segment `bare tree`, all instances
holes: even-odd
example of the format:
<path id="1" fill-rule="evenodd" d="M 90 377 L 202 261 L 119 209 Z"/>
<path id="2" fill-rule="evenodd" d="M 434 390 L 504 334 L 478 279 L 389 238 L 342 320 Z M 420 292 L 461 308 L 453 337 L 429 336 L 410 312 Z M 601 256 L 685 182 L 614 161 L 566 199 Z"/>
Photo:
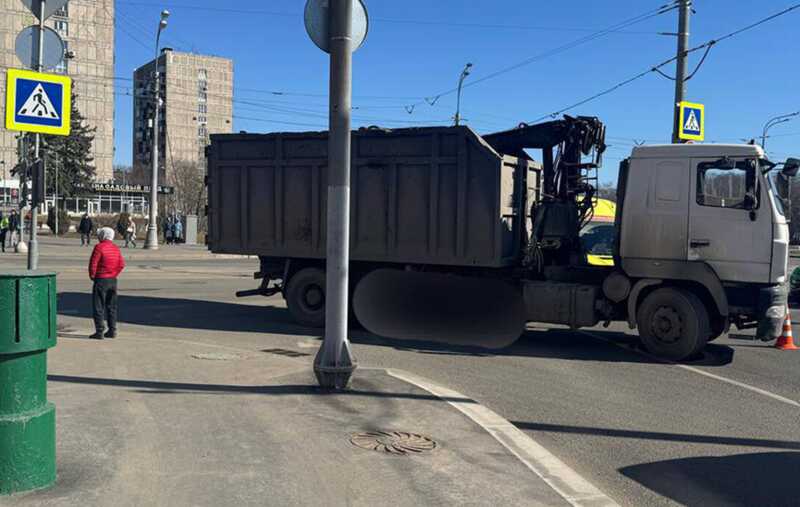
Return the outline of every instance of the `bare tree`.
<path id="1" fill-rule="evenodd" d="M 172 170 L 168 177 L 169 185 L 174 186 L 174 194 L 167 197 L 167 205 L 170 212 L 176 212 L 197 215 L 200 229 L 205 230 L 203 217 L 206 200 L 206 187 L 204 181 L 204 166 L 195 162 L 185 161 L 176 161 L 171 168 Z"/>
<path id="2" fill-rule="evenodd" d="M 616 202 L 617 198 L 617 190 L 615 184 L 611 182 L 605 182 L 599 184 L 599 188 L 597 190 L 597 197 L 602 199 L 606 199 L 611 201 Z"/>

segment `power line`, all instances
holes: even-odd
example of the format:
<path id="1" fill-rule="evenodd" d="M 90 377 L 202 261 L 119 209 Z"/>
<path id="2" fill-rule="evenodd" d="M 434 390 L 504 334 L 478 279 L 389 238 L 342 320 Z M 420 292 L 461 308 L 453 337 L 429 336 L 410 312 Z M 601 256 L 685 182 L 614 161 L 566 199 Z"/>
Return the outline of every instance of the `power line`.
<path id="1" fill-rule="evenodd" d="M 447 26 L 457 28 L 495 29 L 500 30 L 520 30 L 562 32 L 596 32 L 597 28 L 583 27 L 549 26 L 541 25 L 486 23 L 470 23 L 426 20 L 370 17 L 370 22 L 375 22 L 429 26 Z M 183 8 L 199 11 L 226 12 L 240 14 L 260 14 L 284 17 L 298 18 L 300 13 L 254 9 L 242 9 L 219 7 L 208 7 L 192 5 L 167 3 L 168 4 L 131 1 L 117 1 L 118 4 L 158 7 Z M 639 35 L 660 35 L 656 31 L 637 31 L 615 30 L 614 33 Z"/>
<path id="2" fill-rule="evenodd" d="M 555 118 L 564 113 L 574 108 L 594 100 L 610 93 L 653 72 L 660 72 L 659 69 L 675 61 L 679 57 L 675 56 L 668 59 L 652 67 L 591 96 L 556 111 L 537 118 L 529 123 L 536 123 L 542 120 L 550 118 Z M 800 8 L 800 2 L 751 24 L 722 36 L 716 39 L 712 39 L 700 45 L 694 47 L 686 51 L 686 55 L 700 50 L 708 48 L 726 40 L 790 12 Z"/>
<path id="3" fill-rule="evenodd" d="M 647 11 L 641 14 L 625 20 L 621 22 L 565 44 L 548 50 L 477 79 L 472 80 L 463 85 L 463 88 L 470 87 L 502 75 L 522 67 L 558 54 L 605 36 L 618 30 L 664 14 L 676 8 L 678 4 L 676 0 L 672 0 L 668 3 Z M 426 104 L 433 105 L 442 97 L 456 92 L 459 88 L 455 87 L 436 95 L 427 97 L 423 100 L 406 106 L 406 110 L 411 114 L 416 106 Z"/>

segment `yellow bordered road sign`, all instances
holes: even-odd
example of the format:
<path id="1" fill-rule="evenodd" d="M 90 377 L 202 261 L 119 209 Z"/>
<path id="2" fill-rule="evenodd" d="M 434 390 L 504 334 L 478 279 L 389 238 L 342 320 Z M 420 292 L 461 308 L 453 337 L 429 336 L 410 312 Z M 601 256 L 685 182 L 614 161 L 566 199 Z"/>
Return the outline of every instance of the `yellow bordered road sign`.
<path id="1" fill-rule="evenodd" d="M 71 79 L 67 76 L 42 73 L 19 69 L 8 69 L 7 73 L 5 125 L 7 129 L 12 130 L 58 135 L 69 135 L 70 129 L 71 97 Z"/>
<path id="2" fill-rule="evenodd" d="M 679 139 L 694 140 L 700 141 L 704 140 L 704 127 L 705 123 L 704 104 L 692 103 L 683 101 L 679 103 Z"/>

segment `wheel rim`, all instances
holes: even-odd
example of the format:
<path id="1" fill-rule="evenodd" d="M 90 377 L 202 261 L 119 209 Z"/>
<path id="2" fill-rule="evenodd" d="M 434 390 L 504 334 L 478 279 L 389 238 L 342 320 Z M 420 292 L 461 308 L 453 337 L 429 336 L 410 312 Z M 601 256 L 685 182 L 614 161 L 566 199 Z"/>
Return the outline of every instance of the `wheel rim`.
<path id="1" fill-rule="evenodd" d="M 324 307 L 324 290 L 318 285 L 312 284 L 305 289 L 303 294 L 302 301 L 306 308 L 311 311 L 318 311 Z"/>
<path id="2" fill-rule="evenodd" d="M 677 311 L 673 307 L 662 306 L 657 309 L 653 315 L 651 326 L 652 335 L 659 341 L 665 344 L 674 344 L 680 340 L 682 336 L 682 321 Z"/>

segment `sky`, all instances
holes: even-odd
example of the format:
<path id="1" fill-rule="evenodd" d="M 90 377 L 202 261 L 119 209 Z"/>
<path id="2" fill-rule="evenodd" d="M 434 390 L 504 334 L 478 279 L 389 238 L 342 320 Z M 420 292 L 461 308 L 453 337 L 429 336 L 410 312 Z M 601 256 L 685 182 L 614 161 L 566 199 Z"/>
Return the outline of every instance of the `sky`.
<path id="1" fill-rule="evenodd" d="M 663 32 L 677 32 L 677 10 L 656 14 L 657 9 L 672 0 L 579 0 L 555 2 L 523 0 L 364 0 L 369 13 L 369 31 L 364 45 L 353 54 L 353 128 L 370 125 L 395 127 L 451 124 L 455 110 L 457 78 L 467 62 L 474 64 L 462 91 L 461 121 L 483 134 L 534 121 L 608 89 L 676 55 L 676 38 Z M 234 60 L 234 131 L 263 132 L 327 129 L 328 55 L 312 44 L 303 27 L 304 0 L 280 0 L 224 2 L 217 0 L 116 0 L 116 62 L 115 163 L 126 165 L 131 161 L 132 97 L 127 94 L 134 69 L 152 58 L 159 13 L 164 7 L 172 12 L 161 42 L 175 49 L 225 57 Z M 800 110 L 800 45 L 796 27 L 800 25 L 800 8 L 714 45 L 687 87 L 685 100 L 706 104 L 705 142 L 741 142 L 760 136 L 764 122 L 775 116 Z M 670 142 L 675 82 L 650 71 L 645 76 L 586 103 L 567 110 L 567 114 L 598 116 L 607 126 L 607 150 L 600 181 L 615 181 L 618 164 L 636 143 Z M 719 38 L 796 4 L 790 0 L 695 0 L 690 26 L 690 48 Z M 773 161 L 800 154 L 800 115 L 771 129 L 766 148 Z M 704 53 L 698 50 L 690 55 L 689 70 L 693 70 Z M 674 62 L 660 69 L 674 77 Z"/>

